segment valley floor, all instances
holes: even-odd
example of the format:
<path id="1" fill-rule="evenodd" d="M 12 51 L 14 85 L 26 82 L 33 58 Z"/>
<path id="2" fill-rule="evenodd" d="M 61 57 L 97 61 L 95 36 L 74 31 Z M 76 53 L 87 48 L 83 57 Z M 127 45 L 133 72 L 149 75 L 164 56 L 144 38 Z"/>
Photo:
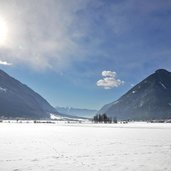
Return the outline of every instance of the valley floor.
<path id="1" fill-rule="evenodd" d="M 115 171 L 119 170 L 124 171 L 128 170 L 133 171 L 156 171 L 171 170 L 171 124 L 141 123 L 117 124 L 111 124 L 107 125 L 103 124 L 48 124 L 21 123 L 23 124 L 15 123 L 0 123 L 0 171 L 90 171 Z"/>

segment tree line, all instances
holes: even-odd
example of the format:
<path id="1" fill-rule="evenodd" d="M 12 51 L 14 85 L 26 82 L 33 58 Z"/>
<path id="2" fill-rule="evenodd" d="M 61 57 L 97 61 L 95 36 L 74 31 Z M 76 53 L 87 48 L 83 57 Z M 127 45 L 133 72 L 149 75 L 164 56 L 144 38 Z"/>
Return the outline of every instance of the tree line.
<path id="1" fill-rule="evenodd" d="M 93 117 L 93 122 L 98 123 L 117 123 L 117 118 L 116 117 L 112 118 L 107 116 L 107 114 L 103 113 L 105 114 L 98 114 Z"/>

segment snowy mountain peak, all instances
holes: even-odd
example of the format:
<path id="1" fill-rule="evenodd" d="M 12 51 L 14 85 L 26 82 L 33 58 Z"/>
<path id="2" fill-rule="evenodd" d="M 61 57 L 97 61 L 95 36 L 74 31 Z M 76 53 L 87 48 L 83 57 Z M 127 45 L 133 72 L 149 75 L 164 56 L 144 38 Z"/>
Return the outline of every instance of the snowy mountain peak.
<path id="1" fill-rule="evenodd" d="M 171 117 L 171 106 L 169 105 L 171 101 L 171 73 L 168 71 L 163 69 L 159 69 L 154 73 L 149 76 L 145 79 L 136 85 L 134 87 L 121 97 L 119 99 L 117 104 L 111 103 L 104 106 L 101 109 L 98 113 L 105 113 L 111 117 L 115 117 L 115 116 L 119 119 L 132 119 L 139 120 L 160 119 L 170 119 Z"/>
<path id="2" fill-rule="evenodd" d="M 18 118 L 37 119 L 41 119 L 50 118 L 49 112 L 50 113 L 57 113 L 56 109 L 55 109 L 42 97 L 27 86 L 23 84 L 17 80 L 13 78 L 4 72 L 5 71 L 0 70 L 0 118 Z"/>
<path id="3" fill-rule="evenodd" d="M 155 71 L 155 73 L 160 74 L 166 74 L 170 73 L 170 72 L 164 69 L 159 69 Z"/>

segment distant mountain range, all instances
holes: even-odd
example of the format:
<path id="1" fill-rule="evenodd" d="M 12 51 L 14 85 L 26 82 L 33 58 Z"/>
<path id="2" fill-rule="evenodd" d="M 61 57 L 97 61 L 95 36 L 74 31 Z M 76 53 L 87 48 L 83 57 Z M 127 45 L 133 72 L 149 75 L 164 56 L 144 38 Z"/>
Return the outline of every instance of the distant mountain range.
<path id="1" fill-rule="evenodd" d="M 69 107 L 56 107 L 57 111 L 63 114 L 65 114 L 79 117 L 92 118 L 97 112 L 97 110 L 88 109 L 84 109 Z"/>
<path id="2" fill-rule="evenodd" d="M 55 108 L 50 105 L 45 99 L 28 87 L 17 80 L 13 78 L 4 72 L 5 71 L 0 70 L 0 118 L 14 118 L 35 119 L 46 119 L 50 118 L 50 113 L 58 114 L 58 113 Z"/>
<path id="3" fill-rule="evenodd" d="M 110 116 L 113 117 L 117 117 L 118 119 L 145 120 L 166 119 L 171 119 L 171 72 L 168 71 L 163 69 L 159 69 L 154 73 L 135 86 L 125 94 L 117 100 L 109 104 L 107 104 L 100 109 L 97 113 L 100 114 L 105 113 Z"/>
<path id="4" fill-rule="evenodd" d="M 37 93 L 28 87 L 17 80 L 8 75 L 4 71 L 0 70 L 0 119 L 10 119 L 14 118 L 31 119 L 49 119 L 51 115 L 64 117 L 70 118 L 69 115 L 73 115 L 70 117 L 73 118 L 73 116 L 91 118 L 96 114 L 101 114 L 105 113 L 111 117 L 117 117 L 118 119 L 145 120 L 167 119 L 171 119 L 171 72 L 163 69 L 160 69 L 142 81 L 117 100 L 111 103 L 104 106 L 98 111 L 94 110 L 73 108 L 65 107 L 58 107 L 54 108 L 42 97 Z"/>

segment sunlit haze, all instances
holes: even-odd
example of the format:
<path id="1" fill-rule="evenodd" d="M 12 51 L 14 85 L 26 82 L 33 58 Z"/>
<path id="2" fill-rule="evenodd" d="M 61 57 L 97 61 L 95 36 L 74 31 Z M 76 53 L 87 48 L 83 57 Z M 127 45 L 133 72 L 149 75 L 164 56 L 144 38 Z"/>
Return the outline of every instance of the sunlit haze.
<path id="1" fill-rule="evenodd" d="M 3 45 L 4 45 L 8 35 L 8 28 L 6 22 L 3 18 L 0 17 L 0 46 Z"/>

